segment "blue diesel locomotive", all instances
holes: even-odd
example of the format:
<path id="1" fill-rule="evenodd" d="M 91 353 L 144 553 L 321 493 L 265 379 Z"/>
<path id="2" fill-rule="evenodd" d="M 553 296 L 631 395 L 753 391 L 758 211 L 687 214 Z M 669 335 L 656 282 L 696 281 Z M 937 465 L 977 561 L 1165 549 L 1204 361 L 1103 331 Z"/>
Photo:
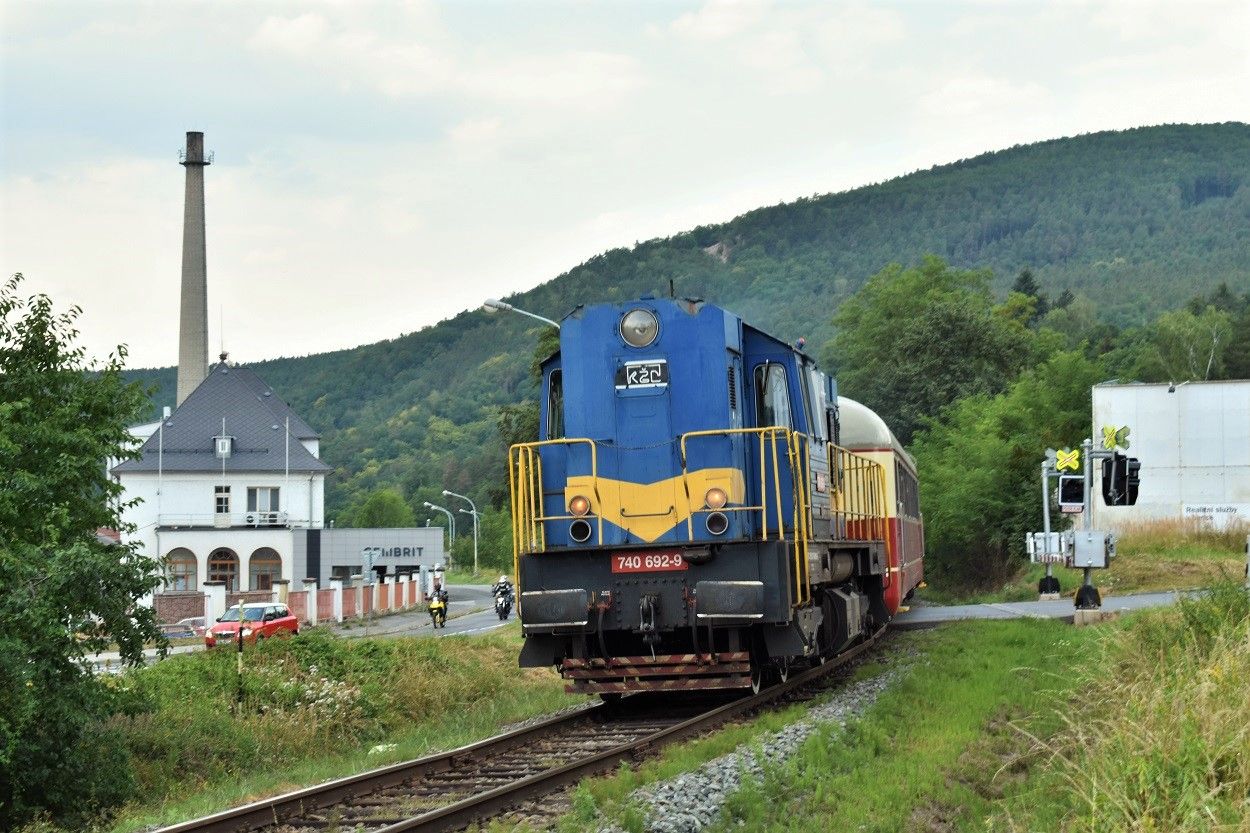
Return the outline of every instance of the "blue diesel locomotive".
<path id="1" fill-rule="evenodd" d="M 914 464 L 881 419 L 862 405 L 836 396 L 836 384 L 803 352 L 748 325 L 730 311 L 697 300 L 645 298 L 635 302 L 579 307 L 561 322 L 560 351 L 543 362 L 539 441 L 512 446 L 509 457 L 519 611 L 525 639 L 522 666 L 556 666 L 572 690 L 612 695 L 630 691 L 752 687 L 786 676 L 794 665 L 831 656 L 887 620 L 922 578 L 923 537 Z"/>

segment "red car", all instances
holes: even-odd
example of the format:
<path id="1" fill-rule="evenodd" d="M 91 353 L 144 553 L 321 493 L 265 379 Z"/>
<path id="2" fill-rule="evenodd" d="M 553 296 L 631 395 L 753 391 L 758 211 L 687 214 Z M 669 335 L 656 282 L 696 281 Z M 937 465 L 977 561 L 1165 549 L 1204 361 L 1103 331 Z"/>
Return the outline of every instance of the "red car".
<path id="1" fill-rule="evenodd" d="M 284 604 L 270 603 L 250 603 L 242 605 L 242 634 L 245 644 L 277 636 L 298 635 L 300 623 Z M 233 644 L 238 638 L 240 610 L 237 605 L 228 609 L 205 634 L 205 646 L 212 649 L 217 643 Z"/>

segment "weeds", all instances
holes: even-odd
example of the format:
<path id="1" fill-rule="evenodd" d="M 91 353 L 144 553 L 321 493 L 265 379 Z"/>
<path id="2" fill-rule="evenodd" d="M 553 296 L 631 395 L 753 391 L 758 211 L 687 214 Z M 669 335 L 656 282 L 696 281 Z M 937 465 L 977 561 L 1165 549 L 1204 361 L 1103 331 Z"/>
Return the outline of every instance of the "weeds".
<path id="1" fill-rule="evenodd" d="M 499 634 L 448 641 L 436 639 L 342 640 L 320 629 L 306 629 L 297 640 L 271 640 L 246 650 L 241 702 L 233 652 L 213 651 L 174 657 L 152 666 L 110 679 L 122 707 L 105 725 L 132 763 L 138 787 L 137 801 L 123 813 L 116 829 L 121 830 L 198 815 L 270 792 L 302 785 L 481 738 L 502 724 L 566 706 L 577 700 L 562 693 L 559 680 L 547 671 L 537 674 L 517 667 L 518 635 L 513 627 Z M 373 755 L 366 751 L 385 741 L 385 750 Z"/>
<path id="2" fill-rule="evenodd" d="M 1082 708 L 1064 717 L 1064 728 L 1048 740 L 1035 739 L 1034 750 L 1069 789 L 1062 828 L 1069 831 L 1201 831 L 1250 829 L 1250 698 L 1246 697 L 1245 681 L 1250 678 L 1250 599 L 1242 588 L 1232 583 L 1220 585 L 1201 598 L 1181 601 L 1176 610 L 1145 613 L 1105 640 L 1099 671 L 1082 679 Z M 1012 830 L 1036 829 L 1033 811 L 1017 808 L 1003 819 Z"/>

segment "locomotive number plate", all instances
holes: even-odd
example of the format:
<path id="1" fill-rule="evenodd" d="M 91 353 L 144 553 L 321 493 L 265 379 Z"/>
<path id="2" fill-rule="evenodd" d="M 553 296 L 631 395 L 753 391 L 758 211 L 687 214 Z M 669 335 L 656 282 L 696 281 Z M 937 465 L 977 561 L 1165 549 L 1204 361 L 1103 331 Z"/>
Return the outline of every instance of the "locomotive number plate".
<path id="1" fill-rule="evenodd" d="M 669 382 L 669 370 L 666 360 L 650 360 L 625 363 L 617 369 L 615 377 L 615 385 L 618 389 L 627 388 L 650 388 L 667 386 Z"/>
<path id="2" fill-rule="evenodd" d="M 666 551 L 639 552 L 627 553 L 616 553 L 612 555 L 611 569 L 612 573 L 632 573 L 662 571 L 679 571 L 688 570 L 689 566 L 678 550 Z"/>

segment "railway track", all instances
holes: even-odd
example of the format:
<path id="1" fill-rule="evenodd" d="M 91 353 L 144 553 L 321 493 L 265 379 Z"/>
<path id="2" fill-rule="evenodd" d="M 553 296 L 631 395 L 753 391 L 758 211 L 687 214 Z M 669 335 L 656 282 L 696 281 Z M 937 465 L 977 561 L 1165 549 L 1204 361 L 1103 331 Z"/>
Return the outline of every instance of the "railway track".
<path id="1" fill-rule="evenodd" d="M 368 833 L 432 833 L 455 830 L 492 817 L 522 803 L 610 769 L 622 761 L 643 758 L 669 743 L 698 734 L 775 701 L 793 701 L 799 691 L 874 647 L 884 631 L 883 627 L 873 637 L 823 664 L 789 676 L 787 680 L 751 696 L 730 700 L 674 703 L 671 696 L 631 696 L 617 703 L 601 703 L 566 713 L 453 750 L 376 769 L 161 829 L 155 833 L 242 833 L 261 830 L 271 833 L 322 833 L 341 830 Z"/>

